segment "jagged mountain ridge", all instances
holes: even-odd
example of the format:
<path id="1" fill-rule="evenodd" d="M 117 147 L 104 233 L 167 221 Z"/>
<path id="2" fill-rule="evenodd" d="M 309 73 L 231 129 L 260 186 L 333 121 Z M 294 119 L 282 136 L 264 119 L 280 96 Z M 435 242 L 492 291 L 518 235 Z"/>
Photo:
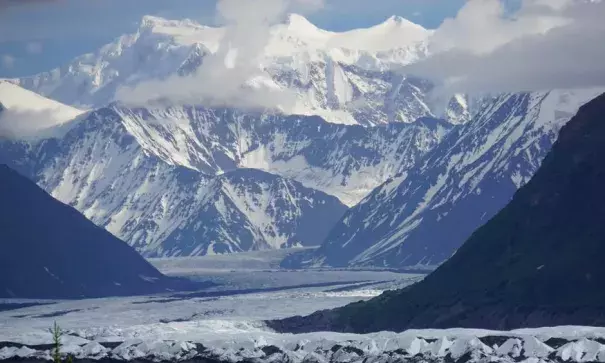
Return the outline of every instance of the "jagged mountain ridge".
<path id="1" fill-rule="evenodd" d="M 176 230 L 170 237 L 162 241 L 162 255 L 185 255 L 216 254 L 238 252 L 260 249 L 269 249 L 315 245 L 325 238 L 331 227 L 347 209 L 335 198 L 305 187 L 294 181 L 253 169 L 238 169 L 217 177 L 206 187 L 209 192 L 205 197 L 205 204 L 194 212 L 196 221 Z M 237 250 L 230 247 L 234 245 L 240 246 Z M 209 246 L 206 241 L 213 241 Z"/>
<path id="2" fill-rule="evenodd" d="M 372 28 L 342 33 L 328 32 L 317 28 L 301 16 L 292 15 L 285 24 L 278 24 L 272 27 L 270 40 L 266 47 L 262 62 L 259 66 L 262 76 L 250 81 L 256 84 L 264 84 L 276 89 L 291 90 L 296 94 L 296 104 L 283 111 L 289 114 L 319 115 L 330 122 L 370 126 L 393 122 L 414 122 L 418 117 L 436 116 L 431 109 L 427 94 L 431 87 L 427 82 L 401 76 L 391 70 L 426 56 L 426 42 L 431 32 L 400 18 L 393 18 Z M 87 108 L 99 108 L 113 102 L 119 89 L 136 85 L 144 81 L 165 79 L 175 75 L 186 77 L 195 72 L 208 56 L 217 52 L 226 29 L 202 26 L 189 20 L 172 21 L 150 16 L 144 17 L 137 32 L 123 36 L 94 53 L 82 55 L 69 64 L 52 71 L 16 80 L 21 86 L 66 104 Z M 470 116 L 466 98 L 459 96 L 453 99 L 446 115 L 453 123 L 464 123 Z"/>
<path id="3" fill-rule="evenodd" d="M 93 222 L 125 240 L 147 256 L 166 256 L 232 252 L 299 245 L 313 245 L 323 238 L 328 229 L 346 209 L 335 197 L 304 187 L 299 183 L 260 171 L 237 170 L 215 177 L 177 165 L 172 165 L 146 150 L 128 130 L 129 126 L 114 108 L 93 111 L 61 139 L 46 140 L 34 147 L 24 143 L 19 160 L 33 160 L 39 167 L 27 167 L 41 186 L 58 199 L 75 207 Z M 324 217 L 312 232 L 298 228 L 316 220 L 316 215 Z M 19 149 L 19 144 L 5 143 L 5 148 Z M 36 156 L 45 155 L 44 161 L 40 161 Z M 189 237 L 199 230 L 196 238 Z"/>
<path id="4" fill-rule="evenodd" d="M 421 156 L 437 144 L 453 126 L 444 121 L 424 119 L 412 124 L 396 124 L 373 128 L 330 124 L 318 117 L 286 116 L 268 112 L 245 112 L 228 109 L 208 109 L 200 107 L 179 107 L 134 109 L 114 105 L 86 113 L 70 124 L 70 128 L 54 138 L 33 141 L 5 140 L 0 143 L 0 158 L 33 179 L 56 198 L 75 207 L 94 222 L 126 241 L 148 256 L 194 255 L 302 245 L 318 245 L 346 208 L 335 198 L 326 194 L 322 190 L 353 203 L 394 173 L 405 171 Z"/>
<path id="5" fill-rule="evenodd" d="M 486 102 L 483 110 L 470 122 L 448 134 L 444 140 L 402 177 L 396 177 L 379 187 L 346 214 L 335 226 L 318 251 L 290 256 L 282 265 L 289 267 L 314 266 L 331 266 L 416 267 L 431 268 L 448 259 L 473 231 L 487 221 L 506 205 L 517 189 L 528 181 L 535 172 L 556 138 L 558 131 L 576 111 L 579 106 L 601 92 L 600 90 L 554 91 L 546 93 L 512 94 L 498 96 L 491 102 Z"/>
<path id="6" fill-rule="evenodd" d="M 211 175 L 219 174 L 239 168 L 259 169 L 301 182 L 305 186 L 336 196 L 347 205 L 352 206 L 391 176 L 407 170 L 424 154 L 436 146 L 453 127 L 449 123 L 433 119 L 425 118 L 411 124 L 395 124 L 366 129 L 360 126 L 329 124 L 319 117 L 297 116 L 286 116 L 273 112 L 255 112 L 230 109 L 209 109 L 202 107 L 172 107 L 156 109 L 132 109 L 118 106 L 114 108 L 128 130 L 146 151 L 173 165 L 179 165 Z"/>
<path id="7" fill-rule="evenodd" d="M 422 281 L 406 289 L 388 292 L 369 301 L 356 303 L 330 311 L 317 312 L 306 318 L 296 317 L 270 323 L 279 330 L 291 332 L 336 330 L 360 332 L 383 331 L 402 331 L 414 328 L 432 328 L 467 327 L 502 330 L 544 326 L 602 326 L 605 320 L 605 291 L 601 288 L 605 282 L 605 269 L 600 257 L 605 253 L 603 214 L 605 197 L 603 186 L 605 170 L 602 160 L 605 153 L 605 93 L 580 108 L 576 116 L 562 128 L 558 139 L 531 180 L 517 191 L 505 208 L 474 232 L 455 255 Z"/>

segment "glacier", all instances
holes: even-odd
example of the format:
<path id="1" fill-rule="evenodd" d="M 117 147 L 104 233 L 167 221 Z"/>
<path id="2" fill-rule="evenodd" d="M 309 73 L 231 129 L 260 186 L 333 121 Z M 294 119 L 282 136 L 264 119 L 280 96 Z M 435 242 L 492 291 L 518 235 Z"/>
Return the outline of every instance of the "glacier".
<path id="1" fill-rule="evenodd" d="M 261 320 L 300 313 L 305 314 L 320 308 L 327 308 L 376 296 L 386 289 L 407 286 L 421 276 L 384 272 L 354 271 L 295 271 L 278 273 L 243 269 L 232 270 L 204 270 L 202 276 L 218 281 L 214 297 L 177 298 L 171 295 L 161 295 L 59 302 L 0 312 L 0 361 L 23 359 L 42 361 L 49 357 L 52 338 L 47 329 L 56 320 L 64 330 L 62 351 L 79 359 L 101 360 L 115 362 L 141 361 L 168 362 L 210 361 L 215 362 L 360 362 L 364 361 L 385 363 L 404 361 L 445 362 L 541 362 L 603 362 L 605 330 L 597 327 L 566 326 L 502 331 L 471 329 L 412 329 L 401 333 L 385 332 L 362 334 L 319 332 L 308 334 L 279 334 L 266 327 Z M 237 255 L 193 257 L 203 265 L 219 257 L 240 260 Z M 160 265 L 173 269 L 181 264 L 181 259 L 161 259 Z M 369 281 L 375 285 L 364 287 L 353 281 Z M 325 286 L 305 287 L 301 284 L 321 283 Z M 247 291 L 250 284 L 260 289 L 256 292 Z"/>
<path id="2" fill-rule="evenodd" d="M 373 297 L 386 290 L 405 287 L 419 280 L 423 276 L 382 271 L 283 271 L 279 273 L 268 270 L 283 251 L 272 251 L 276 256 L 267 259 L 257 252 L 239 255 L 191 257 L 186 265 L 202 268 L 191 272 L 218 284 L 204 291 L 208 296 L 174 294 L 67 301 L 29 301 L 30 303 L 47 304 L 0 311 L 0 361 L 26 359 L 36 362 L 48 359 L 52 340 L 48 327 L 56 320 L 64 331 L 62 351 L 80 360 L 89 359 L 115 362 L 142 361 L 166 362 L 170 361 L 255 362 L 397 362 L 401 361 L 428 362 L 603 362 L 605 330 L 599 327 L 565 326 L 500 331 L 473 329 L 411 329 L 401 333 L 385 332 L 362 334 L 319 332 L 308 334 L 279 334 L 270 329 L 261 321 L 298 314 L 303 314 Z M 165 273 L 178 271 L 183 266 L 183 258 L 150 260 Z M 242 259 L 255 264 L 251 269 L 243 268 Z M 211 270 L 230 260 L 227 269 Z M 262 256 L 264 263 L 253 262 Z"/>

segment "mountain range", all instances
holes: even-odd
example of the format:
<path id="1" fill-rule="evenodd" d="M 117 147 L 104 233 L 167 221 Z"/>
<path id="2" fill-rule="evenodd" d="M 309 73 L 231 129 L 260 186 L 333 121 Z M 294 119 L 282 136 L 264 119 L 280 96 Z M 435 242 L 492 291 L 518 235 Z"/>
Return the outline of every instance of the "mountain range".
<path id="1" fill-rule="evenodd" d="M 291 255 L 282 265 L 288 267 L 435 267 L 451 256 L 473 230 L 492 217 L 535 172 L 566 121 L 599 90 L 557 91 L 474 97 L 455 95 L 442 113 L 432 108 L 431 83 L 392 71 L 427 55 L 432 32 L 396 16 L 375 27 L 340 33 L 320 30 L 300 16 L 290 15 L 285 23 L 274 25 L 260 59 L 259 74 L 246 85 L 252 89 L 260 85 L 296 93 L 296 105 L 289 109 L 245 108 L 164 101 L 137 105 L 117 99 L 123 90 L 153 82 L 194 77 L 219 51 L 227 29 L 206 27 L 187 20 L 175 21 L 145 16 L 136 32 L 125 35 L 95 52 L 81 56 L 63 68 L 0 84 L 0 159 L 35 182 L 54 197 L 80 211 L 83 215 L 148 256 L 189 256 L 297 246 L 321 246 L 317 251 Z"/>
<path id="2" fill-rule="evenodd" d="M 412 122 L 421 117 L 441 117 L 443 112 L 434 110 L 428 94 L 432 86 L 426 81 L 400 75 L 393 70 L 427 55 L 427 43 L 432 32 L 399 17 L 393 17 L 374 27 L 339 33 L 330 32 L 318 28 L 299 15 L 290 15 L 286 22 L 274 25 L 269 31 L 270 36 L 261 52 L 259 71 L 247 84 L 253 88 L 262 85 L 270 89 L 294 92 L 296 101 L 283 112 L 288 114 L 317 115 L 329 122 L 370 126 L 394 122 Z M 118 99 L 119 90 L 155 80 L 165 80 L 176 75 L 184 77 L 193 74 L 213 55 L 218 53 L 228 29 L 203 26 L 189 20 L 175 21 L 146 15 L 135 33 L 124 35 L 93 53 L 82 55 L 63 67 L 40 74 L 12 81 L 25 88 L 68 105 L 86 109 L 103 107 Z M 463 95 L 457 95 L 443 114 L 451 123 L 463 123 L 470 117 L 468 100 Z"/>
<path id="3" fill-rule="evenodd" d="M 330 266 L 434 268 L 452 256 L 473 231 L 489 220 L 510 201 L 516 190 L 531 178 L 557 138 L 558 131 L 575 113 L 580 106 L 602 92 L 602 90 L 577 90 L 540 93 L 503 94 L 490 101 L 466 124 L 453 130 L 435 147 L 403 175 L 394 177 L 376 189 L 362 201 L 350 209 L 336 225 L 318 250 L 291 256 L 282 263 L 285 267 L 307 267 Z"/>
<path id="4" fill-rule="evenodd" d="M 605 193 L 602 186 L 605 175 L 605 167 L 602 161 L 605 154 L 605 93 L 582 107 L 578 113 L 561 131 L 557 141 L 532 179 L 517 191 L 511 201 L 484 225 L 477 229 L 457 252 L 446 262 L 422 281 L 403 290 L 385 292 L 380 296 L 366 302 L 355 303 L 335 310 L 318 312 L 304 318 L 296 317 L 268 323 L 277 330 L 292 332 L 333 330 L 354 332 L 399 331 L 414 328 L 435 328 L 466 327 L 501 330 L 529 327 L 571 325 L 602 326 L 605 322 L 605 293 L 602 288 L 605 281 L 605 269 L 600 258 L 605 252 L 603 240 L 605 233 L 602 221 Z"/>
<path id="5" fill-rule="evenodd" d="M 98 225 L 104 227 L 148 256 L 174 256 L 245 251 L 256 249 L 317 245 L 323 240 L 332 226 L 347 209 L 340 200 L 353 204 L 394 173 L 403 172 L 441 140 L 453 126 L 447 122 L 426 118 L 414 123 L 400 123 L 372 128 L 332 124 L 313 116 L 289 116 L 281 114 L 243 112 L 231 109 L 209 109 L 201 107 L 180 107 L 132 109 L 115 104 L 77 116 L 74 120 L 43 129 L 53 137 L 6 138 L 0 145 L 0 154 L 13 167 L 27 175 L 57 199 L 76 208 Z M 4 82 L 0 86 L 0 95 L 12 93 L 18 86 Z M 0 122 L 10 123 L 10 110 L 19 110 L 16 104 L 0 113 L 9 112 Z M 21 97 L 23 104 L 36 102 L 38 96 Z M 312 232 L 303 226 L 314 225 Z"/>

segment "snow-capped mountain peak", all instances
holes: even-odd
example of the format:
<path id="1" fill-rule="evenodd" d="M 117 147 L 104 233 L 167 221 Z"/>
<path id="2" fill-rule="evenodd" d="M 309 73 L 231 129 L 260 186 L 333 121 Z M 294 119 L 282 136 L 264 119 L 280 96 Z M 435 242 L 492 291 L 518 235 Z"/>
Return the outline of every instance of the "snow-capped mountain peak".
<path id="1" fill-rule="evenodd" d="M 282 38 L 297 38 L 308 48 L 327 51 L 334 48 L 350 50 L 374 52 L 385 51 L 407 47 L 426 40 L 432 32 L 400 16 L 393 16 L 382 23 L 368 28 L 362 28 L 341 32 L 326 31 L 317 27 L 303 16 L 296 14 L 289 14 L 284 26 L 276 25 L 273 30 L 274 34 Z"/>
<path id="2" fill-rule="evenodd" d="M 405 26 L 418 28 L 425 29 L 425 28 L 418 24 L 414 23 L 407 19 L 397 15 L 391 15 L 383 24 L 382 22 L 382 26 L 389 25 Z"/>
<path id="3" fill-rule="evenodd" d="M 166 31 L 167 29 L 174 28 L 181 29 L 186 28 L 201 29 L 205 27 L 189 19 L 175 20 L 166 19 L 161 17 L 149 15 L 146 15 L 142 17 L 140 24 L 140 28 L 152 29 L 158 32 Z"/>
<path id="4" fill-rule="evenodd" d="M 348 49 L 359 49 L 371 52 L 382 52 L 397 49 L 403 49 L 427 41 L 432 32 L 403 18 L 394 16 L 388 19 L 384 22 L 375 26 L 363 29 L 356 29 L 341 33 L 334 34 L 329 46 L 335 46 Z"/>
<path id="5" fill-rule="evenodd" d="M 205 26 L 189 19 L 175 20 L 171 20 L 155 16 L 146 15 L 141 20 L 138 32 L 140 34 L 153 34 L 166 37 L 176 44 L 184 46 L 190 45 L 201 44 L 216 51 L 225 33 L 225 28 Z"/>
<path id="6" fill-rule="evenodd" d="M 431 88 L 430 84 L 420 80 L 406 79 L 389 69 L 412 62 L 425 56 L 431 32 L 404 19 L 395 17 L 373 27 L 342 32 L 331 32 L 319 28 L 300 15 L 291 14 L 282 22 L 271 26 L 267 42 L 260 51 L 257 68 L 242 85 L 261 84 L 275 92 L 289 95 L 288 107 L 282 111 L 289 114 L 318 115 L 332 123 L 355 124 L 373 126 L 391 122 L 414 122 L 418 117 L 435 116 L 428 105 L 427 94 Z M 144 16 L 137 32 L 124 35 L 93 53 L 82 55 L 66 66 L 41 74 L 16 80 L 20 85 L 40 94 L 77 107 L 100 108 L 120 98 L 120 90 L 129 90 L 150 82 L 161 92 L 158 82 L 179 77 L 195 77 L 207 58 L 217 53 L 225 39 L 227 28 L 203 26 L 190 20 L 169 20 L 153 16 Z M 468 120 L 466 106 L 455 100 L 455 106 L 446 114 L 449 121 Z"/>
<path id="7" fill-rule="evenodd" d="M 388 30 L 406 30 L 410 33 L 415 32 L 419 35 L 424 36 L 430 35 L 433 31 L 428 30 L 422 26 L 411 21 L 403 17 L 399 16 L 393 15 L 386 20 L 382 23 L 372 28 L 375 29 Z"/>
<path id="8" fill-rule="evenodd" d="M 427 39 L 432 32 L 402 17 L 394 16 L 382 23 L 371 27 L 355 29 L 349 31 L 339 32 L 327 31 L 316 26 L 303 16 L 295 13 L 288 15 L 283 22 L 271 26 L 271 38 L 265 49 L 266 56 L 281 56 L 299 52 L 326 52 L 334 48 L 340 48 L 352 51 L 378 52 L 407 47 Z M 152 34 L 169 37 L 174 42 L 181 45 L 191 45 L 199 42 L 215 52 L 225 35 L 227 27 L 215 27 L 202 25 L 189 19 L 177 20 L 170 20 L 155 16 L 146 15 L 141 19 L 138 34 Z"/>
<path id="9" fill-rule="evenodd" d="M 299 34 L 302 36 L 307 36 L 318 35 L 313 33 L 318 33 L 327 34 L 328 32 L 319 28 L 308 20 L 305 16 L 293 13 L 288 15 L 284 24 L 286 27 L 286 31 Z"/>

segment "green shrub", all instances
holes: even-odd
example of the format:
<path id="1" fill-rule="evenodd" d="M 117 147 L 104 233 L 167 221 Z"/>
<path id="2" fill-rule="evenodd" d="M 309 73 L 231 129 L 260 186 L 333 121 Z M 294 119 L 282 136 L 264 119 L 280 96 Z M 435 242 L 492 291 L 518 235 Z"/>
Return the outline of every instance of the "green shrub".
<path id="1" fill-rule="evenodd" d="M 64 333 L 56 322 L 55 322 L 53 326 L 50 330 L 53 337 L 53 343 L 54 347 L 52 351 L 52 358 L 54 363 L 63 363 L 61 356 L 61 338 Z M 69 355 L 64 363 L 73 363 L 73 358 Z"/>

